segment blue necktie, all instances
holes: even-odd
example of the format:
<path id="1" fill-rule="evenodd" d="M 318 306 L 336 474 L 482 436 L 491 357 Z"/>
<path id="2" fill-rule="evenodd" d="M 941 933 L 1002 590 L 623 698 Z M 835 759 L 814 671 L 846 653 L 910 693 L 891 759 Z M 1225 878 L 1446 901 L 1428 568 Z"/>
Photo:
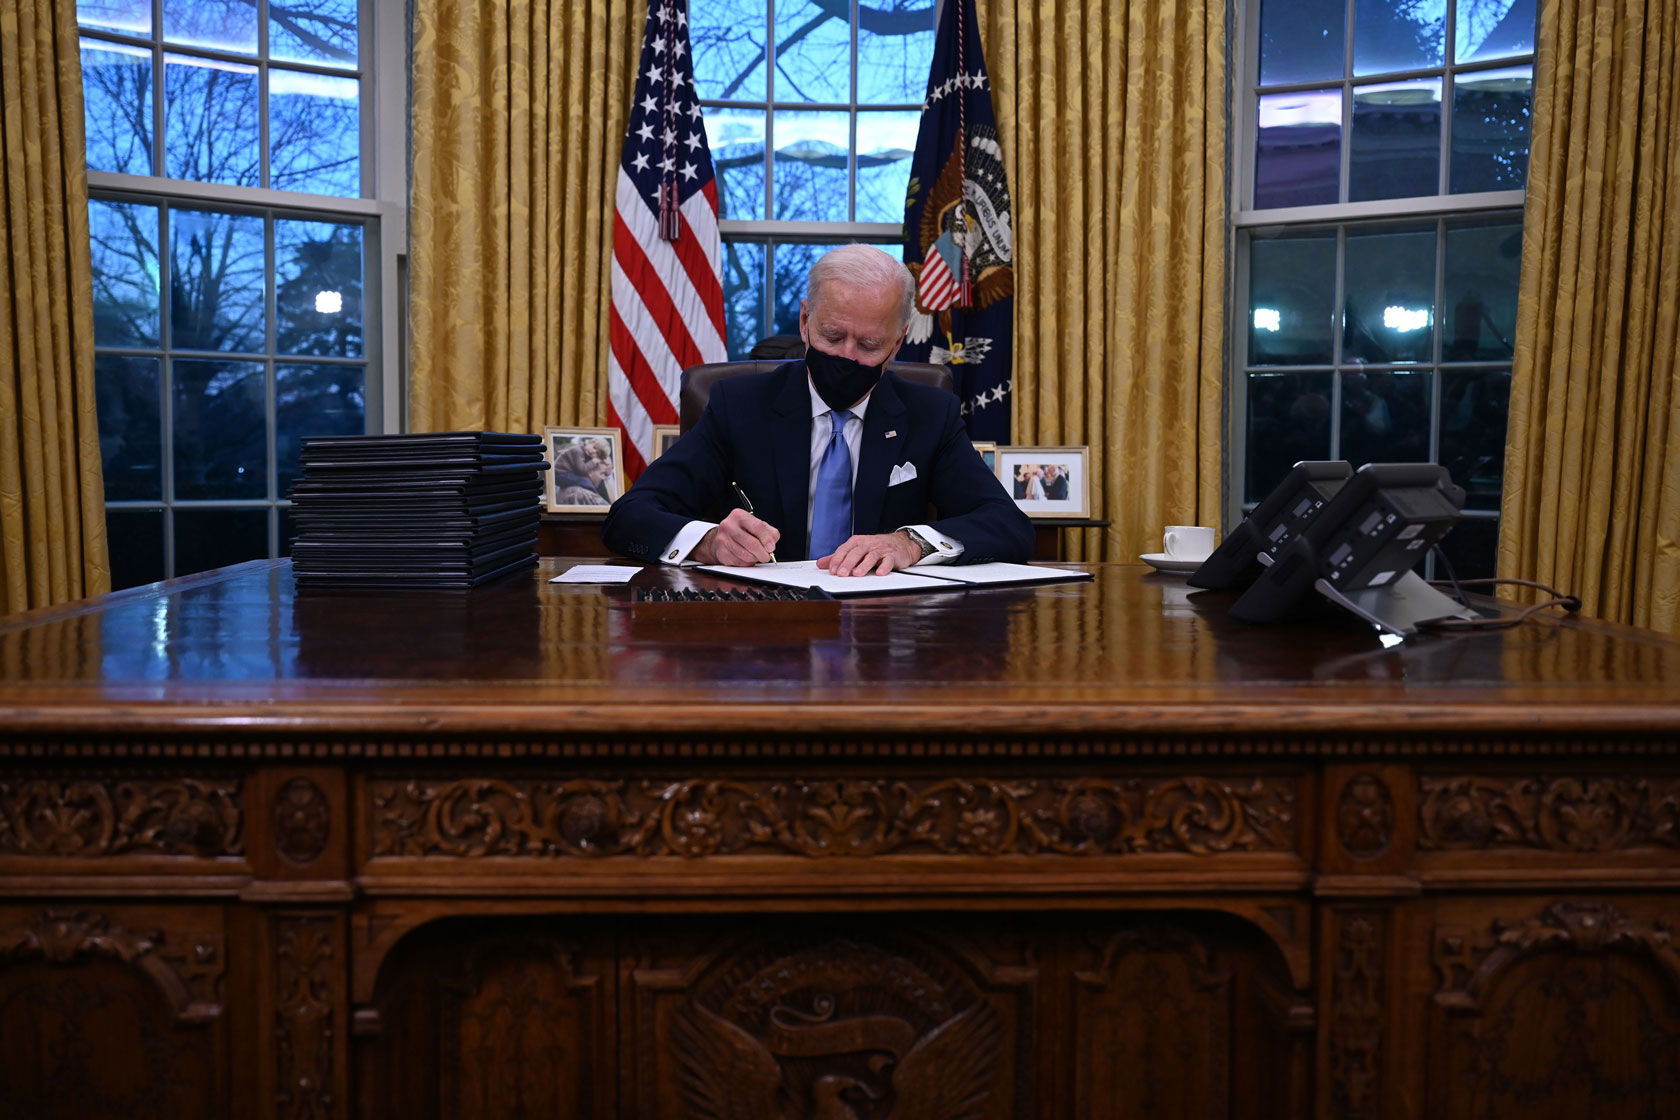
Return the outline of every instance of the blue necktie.
<path id="1" fill-rule="evenodd" d="M 851 417 L 850 411 L 831 411 L 832 428 L 831 438 L 818 466 L 813 511 L 809 556 L 812 560 L 832 554 L 852 533 L 852 467 L 850 453 L 844 439 L 845 422 Z"/>

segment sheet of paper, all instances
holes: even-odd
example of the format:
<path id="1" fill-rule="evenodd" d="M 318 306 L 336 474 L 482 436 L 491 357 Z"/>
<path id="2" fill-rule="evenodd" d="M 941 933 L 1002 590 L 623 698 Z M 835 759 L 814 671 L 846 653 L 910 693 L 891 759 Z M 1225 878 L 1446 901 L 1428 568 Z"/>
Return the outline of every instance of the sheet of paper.
<path id="1" fill-rule="evenodd" d="M 815 560 L 739 567 L 716 565 L 700 565 L 699 570 L 756 582 L 764 582 L 799 588 L 818 587 L 836 596 L 861 595 L 891 592 L 936 591 L 949 589 L 920 575 L 894 571 L 888 575 L 848 576 L 835 576 L 817 567 Z"/>
<path id="2" fill-rule="evenodd" d="M 930 577 L 974 585 L 1034 583 L 1044 583 L 1092 579 L 1091 573 L 1066 568 L 999 562 L 968 565 L 943 564 L 921 567 L 914 570 Z"/>
<path id="3" fill-rule="evenodd" d="M 558 583 L 626 583 L 642 569 L 634 566 L 588 564 L 576 564 L 559 575 L 551 578 L 549 582 Z"/>

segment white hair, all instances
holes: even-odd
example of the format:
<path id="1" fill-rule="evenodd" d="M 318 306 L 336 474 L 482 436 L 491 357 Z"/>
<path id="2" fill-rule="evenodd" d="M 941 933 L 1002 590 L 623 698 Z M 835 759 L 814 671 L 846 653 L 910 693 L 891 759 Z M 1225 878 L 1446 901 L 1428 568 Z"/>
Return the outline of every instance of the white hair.
<path id="1" fill-rule="evenodd" d="M 862 244 L 854 243 L 839 247 L 821 257 L 812 267 L 808 275 L 807 295 L 814 303 L 820 285 L 832 281 L 838 281 L 858 288 L 877 288 L 893 283 L 899 284 L 902 294 L 899 311 L 899 326 L 909 323 L 913 309 L 914 287 L 912 275 L 904 264 L 879 248 Z"/>

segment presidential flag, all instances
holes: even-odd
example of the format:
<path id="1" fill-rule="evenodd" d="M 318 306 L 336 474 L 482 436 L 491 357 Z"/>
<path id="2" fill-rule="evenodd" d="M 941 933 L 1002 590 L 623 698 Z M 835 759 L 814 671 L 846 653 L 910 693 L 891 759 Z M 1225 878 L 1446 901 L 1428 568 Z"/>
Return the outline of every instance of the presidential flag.
<path id="1" fill-rule="evenodd" d="M 726 359 L 717 187 L 693 78 L 686 0 L 650 0 L 632 110 L 618 177 L 612 249 L 608 420 L 624 432 L 624 472 L 633 479 L 654 456 L 653 425 L 677 423 L 681 370 L 692 365 Z"/>
<path id="2" fill-rule="evenodd" d="M 904 260 L 916 278 L 916 298 L 910 331 L 900 359 L 950 364 L 971 438 L 1002 443 L 1010 442 L 1010 394 L 1012 386 L 1013 289 L 1011 207 L 973 0 L 945 0 L 936 39 L 935 53 L 912 166 L 906 204 Z"/>

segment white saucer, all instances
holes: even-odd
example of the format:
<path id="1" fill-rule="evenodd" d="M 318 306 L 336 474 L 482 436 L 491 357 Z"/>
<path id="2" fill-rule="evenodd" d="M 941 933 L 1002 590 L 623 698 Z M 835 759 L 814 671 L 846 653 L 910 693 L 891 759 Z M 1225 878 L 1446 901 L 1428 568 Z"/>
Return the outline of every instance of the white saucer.
<path id="1" fill-rule="evenodd" d="M 1158 571 L 1169 573 L 1179 573 L 1188 574 L 1194 572 L 1201 566 L 1206 558 L 1189 560 L 1173 558 L 1163 553 L 1149 553 L 1143 554 L 1139 557 Z"/>

